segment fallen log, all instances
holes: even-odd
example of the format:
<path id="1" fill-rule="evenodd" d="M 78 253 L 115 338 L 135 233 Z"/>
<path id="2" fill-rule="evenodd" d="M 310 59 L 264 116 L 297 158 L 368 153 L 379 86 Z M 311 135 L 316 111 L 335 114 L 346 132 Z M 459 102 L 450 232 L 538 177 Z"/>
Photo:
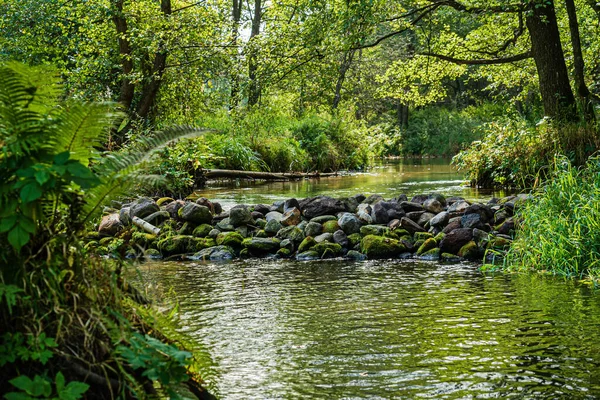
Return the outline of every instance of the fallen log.
<path id="1" fill-rule="evenodd" d="M 206 169 L 202 171 L 202 176 L 206 179 L 226 178 L 235 179 L 247 179 L 270 180 L 291 180 L 307 178 L 316 178 L 337 176 L 341 175 L 337 172 L 327 173 L 321 173 L 317 172 L 307 173 L 292 172 L 288 173 L 274 173 L 270 172 L 248 171 L 215 169 Z"/>
<path id="2" fill-rule="evenodd" d="M 132 221 L 133 225 L 134 225 L 142 229 L 147 232 L 152 234 L 157 235 L 160 233 L 160 228 L 157 227 L 149 223 L 138 217 L 133 217 Z"/>

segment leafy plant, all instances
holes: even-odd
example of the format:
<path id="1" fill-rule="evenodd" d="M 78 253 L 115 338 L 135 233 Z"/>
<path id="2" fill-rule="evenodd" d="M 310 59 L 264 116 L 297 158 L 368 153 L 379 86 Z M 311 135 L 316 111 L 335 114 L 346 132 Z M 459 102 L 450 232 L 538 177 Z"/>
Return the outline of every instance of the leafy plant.
<path id="1" fill-rule="evenodd" d="M 15 388 L 22 390 L 19 392 L 9 392 L 4 395 L 5 400 L 23 400 L 40 399 L 63 400 L 76 400 L 82 398 L 90 386 L 82 382 L 72 381 L 67 384 L 64 375 L 59 371 L 53 381 L 43 376 L 35 375 L 33 379 L 26 376 L 22 375 L 9 381 Z"/>

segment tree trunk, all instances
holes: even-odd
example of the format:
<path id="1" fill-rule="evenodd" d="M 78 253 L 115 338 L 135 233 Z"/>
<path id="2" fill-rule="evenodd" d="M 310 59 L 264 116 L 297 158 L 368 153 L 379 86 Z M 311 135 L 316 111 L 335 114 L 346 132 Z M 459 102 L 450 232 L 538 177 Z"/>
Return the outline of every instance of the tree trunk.
<path id="1" fill-rule="evenodd" d="M 256 54 L 258 49 L 254 48 L 251 51 L 248 61 L 249 81 L 248 104 L 250 106 L 257 105 L 260 98 L 260 87 L 257 74 L 258 70 L 257 58 Z M 254 10 L 251 29 L 250 41 L 260 33 L 260 28 L 262 13 L 262 7 L 261 0 L 254 0 Z"/>
<path id="2" fill-rule="evenodd" d="M 574 96 L 570 84 L 559 33 L 553 1 L 538 2 L 533 0 L 530 4 L 531 8 L 527 14 L 526 23 L 532 44 L 532 51 L 538 74 L 541 94 L 545 113 L 548 117 L 562 121 L 577 121 L 577 116 Z"/>
<path id="3" fill-rule="evenodd" d="M 238 53 L 239 29 L 241 17 L 242 5 L 242 0 L 232 0 L 232 43 L 235 54 L 234 55 L 234 64 L 235 70 L 231 78 L 232 78 L 230 100 L 230 109 L 236 108 L 239 104 L 240 96 L 240 88 L 239 75 L 237 69 L 237 65 L 239 60 Z"/>
<path id="4" fill-rule="evenodd" d="M 133 70 L 133 62 L 131 56 L 132 51 L 129 40 L 127 37 L 127 21 L 123 13 L 123 0 L 118 0 L 114 3 L 115 7 L 113 11 L 113 21 L 115 25 L 118 37 L 120 60 L 121 58 L 122 73 L 123 77 L 122 79 L 120 93 L 118 101 L 126 110 L 130 109 L 134 96 L 135 90 L 135 86 L 130 79 L 130 75 Z"/>
<path id="5" fill-rule="evenodd" d="M 568 15 L 571 41 L 572 42 L 574 62 L 574 76 L 576 91 L 584 117 L 587 122 L 595 122 L 595 115 L 593 106 L 590 100 L 590 92 L 585 82 L 584 67 L 584 61 L 581 48 L 581 42 L 580 38 L 579 27 L 574 0 L 565 0 L 565 3 Z"/>
<path id="6" fill-rule="evenodd" d="M 351 66 L 356 50 L 357 49 L 353 49 L 344 52 L 335 89 L 335 92 L 332 105 L 332 109 L 336 110 L 341 100 L 341 92 L 346 76 L 347 72 Z"/>
<path id="7" fill-rule="evenodd" d="M 399 101 L 397 108 L 398 120 L 398 124 L 400 127 L 405 129 L 408 128 L 409 110 L 409 106 L 400 102 Z"/>

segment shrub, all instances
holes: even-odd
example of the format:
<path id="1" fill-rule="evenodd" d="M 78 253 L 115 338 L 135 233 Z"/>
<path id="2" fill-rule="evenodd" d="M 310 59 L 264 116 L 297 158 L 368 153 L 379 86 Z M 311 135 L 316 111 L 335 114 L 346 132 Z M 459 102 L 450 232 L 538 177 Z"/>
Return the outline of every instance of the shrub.
<path id="1" fill-rule="evenodd" d="M 520 213 L 522 223 L 515 240 L 505 259 L 505 266 L 508 270 L 527 271 L 531 270 L 544 271 L 558 275 L 582 277 L 588 275 L 599 278 L 600 271 L 600 158 L 591 158 L 585 167 L 577 168 L 565 157 L 559 157 L 553 178 L 536 193 L 533 201 L 527 203 Z"/>

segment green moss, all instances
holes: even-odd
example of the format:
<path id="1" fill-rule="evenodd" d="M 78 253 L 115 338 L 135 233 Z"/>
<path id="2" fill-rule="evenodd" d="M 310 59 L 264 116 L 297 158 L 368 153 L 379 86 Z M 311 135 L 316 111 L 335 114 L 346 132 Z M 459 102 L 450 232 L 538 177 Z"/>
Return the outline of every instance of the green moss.
<path id="1" fill-rule="evenodd" d="M 208 248 L 216 246 L 214 239 L 210 238 L 195 238 L 191 237 L 189 242 L 188 249 L 187 247 L 188 252 L 194 252 L 194 253 L 202 250 Z"/>
<path id="2" fill-rule="evenodd" d="M 425 240 L 416 240 L 418 241 L 414 241 L 413 246 L 414 248 L 418 248 L 424 244 L 425 242 Z"/>
<path id="3" fill-rule="evenodd" d="M 422 254 L 419 258 L 425 260 L 439 260 L 440 258 L 440 249 L 436 247 L 436 248 L 430 250 Z"/>
<path id="4" fill-rule="evenodd" d="M 458 256 L 454 255 L 450 253 L 442 253 L 440 257 L 441 260 L 447 262 L 458 262 L 462 260 L 462 258 Z"/>
<path id="5" fill-rule="evenodd" d="M 397 240 L 373 235 L 366 235 L 361 242 L 361 252 L 371 258 L 387 258 L 396 256 L 406 251 L 406 247 L 402 243 Z"/>
<path id="6" fill-rule="evenodd" d="M 282 248 L 278 250 L 276 254 L 277 255 L 282 258 L 288 258 L 290 257 L 292 252 L 288 249 L 286 248 Z"/>
<path id="7" fill-rule="evenodd" d="M 461 248 L 458 253 L 458 256 L 471 260 L 475 260 L 480 258 L 480 251 L 477 245 L 474 241 L 470 241 L 470 242 L 466 244 L 462 247 Z"/>
<path id="8" fill-rule="evenodd" d="M 333 233 L 340 229 L 339 225 L 337 221 L 338 220 L 331 220 L 324 223 L 323 224 L 323 232 L 326 233 Z"/>
<path id="9" fill-rule="evenodd" d="M 362 238 L 363 237 L 359 234 L 361 233 L 355 233 L 347 236 L 351 248 L 352 248 L 361 242 Z"/>
<path id="10" fill-rule="evenodd" d="M 422 255 L 430 250 L 431 250 L 438 247 L 438 245 L 434 238 L 428 238 L 418 249 L 416 254 L 419 256 Z"/>
<path id="11" fill-rule="evenodd" d="M 303 252 L 297 255 L 296 258 L 297 260 L 302 261 L 316 260 L 320 258 L 319 254 L 316 252 L 311 250 L 309 251 Z"/>
<path id="12" fill-rule="evenodd" d="M 445 233 L 441 232 L 437 234 L 434 238 L 438 244 L 443 240 L 446 235 Z"/>
<path id="13" fill-rule="evenodd" d="M 509 248 L 512 242 L 511 240 L 504 238 L 500 237 L 496 237 L 491 240 L 487 243 L 487 248 L 492 249 L 498 249 L 505 250 Z"/>
<path id="14" fill-rule="evenodd" d="M 395 239 L 396 240 L 400 240 L 400 237 L 396 232 L 392 231 L 387 230 L 389 231 L 384 231 L 383 236 L 389 238 Z"/>
<path id="15" fill-rule="evenodd" d="M 201 224 L 193 230 L 192 235 L 196 237 L 207 237 L 213 228 L 214 227 L 209 224 Z"/>
<path id="16" fill-rule="evenodd" d="M 243 240 L 242 245 L 252 253 L 262 254 L 266 253 L 270 253 L 274 252 L 278 250 L 280 246 L 280 240 L 273 238 L 258 238 L 248 238 Z"/>
<path id="17" fill-rule="evenodd" d="M 414 235 L 415 242 L 416 241 L 421 241 L 419 240 L 425 241 L 428 239 L 435 237 L 432 234 L 428 232 L 416 232 Z"/>
<path id="18" fill-rule="evenodd" d="M 373 235 L 378 236 L 382 236 L 384 233 L 389 232 L 389 228 L 385 227 L 386 226 L 374 225 L 365 225 L 360 228 L 360 233 L 363 237 L 366 236 Z"/>
<path id="19" fill-rule="evenodd" d="M 317 244 L 313 237 L 309 236 L 308 236 L 301 242 L 298 248 L 298 253 L 302 253 L 309 250 Z"/>
<path id="20" fill-rule="evenodd" d="M 217 236 L 216 241 L 217 245 L 222 245 L 237 248 L 241 247 L 243 242 L 244 238 L 239 232 L 222 232 Z"/>
<path id="21" fill-rule="evenodd" d="M 269 236 L 266 231 L 262 230 L 260 230 L 256 232 L 255 237 L 262 238 L 267 238 Z"/>
<path id="22" fill-rule="evenodd" d="M 157 246 L 161 253 L 168 255 L 182 254 L 196 252 L 209 247 L 216 246 L 214 240 L 207 238 L 197 238 L 187 235 L 178 235 L 170 237 L 164 238 L 158 241 Z"/>
<path id="23" fill-rule="evenodd" d="M 150 247 L 150 246 L 156 242 L 157 236 L 155 235 L 143 232 L 134 232 L 131 238 L 130 243 L 135 246 L 140 246 L 144 248 Z"/>
<path id="24" fill-rule="evenodd" d="M 182 226 L 178 231 L 177 234 L 180 235 L 192 235 L 195 229 L 195 224 L 193 224 L 189 222 L 185 222 Z"/>
<path id="25" fill-rule="evenodd" d="M 163 204 L 167 204 L 172 202 L 175 201 L 173 198 L 167 197 L 162 197 L 157 200 L 156 203 L 159 207 L 163 205 Z"/>
<path id="26" fill-rule="evenodd" d="M 406 235 L 410 236 L 410 234 L 407 230 L 400 228 L 399 229 L 395 229 L 391 232 L 394 232 L 398 237 L 402 237 Z"/>
<path id="27" fill-rule="evenodd" d="M 342 248 L 340 244 L 325 242 L 321 242 L 312 247 L 311 250 L 318 253 L 319 257 L 326 258 L 324 254 L 328 253 L 330 257 L 329 258 L 340 256 L 342 252 Z"/>

